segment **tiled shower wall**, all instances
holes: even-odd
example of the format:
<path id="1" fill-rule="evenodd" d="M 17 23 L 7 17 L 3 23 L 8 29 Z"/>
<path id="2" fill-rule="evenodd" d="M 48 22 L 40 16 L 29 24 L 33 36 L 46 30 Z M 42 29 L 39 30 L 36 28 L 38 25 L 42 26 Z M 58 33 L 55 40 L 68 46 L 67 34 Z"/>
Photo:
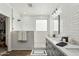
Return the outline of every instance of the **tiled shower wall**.
<path id="1" fill-rule="evenodd" d="M 48 16 L 47 15 L 36 15 L 36 16 L 23 16 L 23 18 L 22 19 L 20 19 L 21 21 L 17 21 L 17 19 L 15 19 L 13 20 L 13 32 L 12 33 L 14 34 L 12 36 L 15 36 L 13 37 L 14 38 L 12 42 L 13 42 L 13 44 L 12 44 L 13 46 L 12 46 L 13 48 L 12 49 L 22 49 L 23 48 L 23 49 L 26 49 L 27 48 L 30 49 L 29 47 L 27 47 L 27 46 L 31 45 L 30 47 L 34 46 L 34 48 L 45 48 L 46 46 L 45 46 L 46 41 L 45 41 L 45 37 L 47 35 L 47 32 L 44 31 L 40 31 L 40 32 L 39 31 L 36 31 L 36 20 L 48 20 Z M 29 39 L 26 39 L 29 40 L 29 41 L 26 42 L 27 43 L 17 42 L 17 33 L 18 31 L 25 31 L 25 32 L 28 32 L 33 34 L 30 34 L 28 37 L 31 37 L 30 41 Z M 32 39 L 34 43 L 34 45 L 33 44 L 31 45 L 31 42 L 30 42 Z M 22 45 L 19 45 L 19 44 L 22 44 Z M 19 48 L 18 48 L 18 45 L 19 45 Z M 14 44 L 16 43 L 17 45 Z M 24 45 L 25 47 L 23 47 Z M 16 42 L 15 41 L 16 40 Z M 42 44 L 40 45 L 40 44 Z M 15 35 L 16 34 L 16 35 Z M 32 36 L 32 37 L 31 36 Z M 16 39 L 15 39 L 16 38 Z M 33 39 L 34 39 L 34 40 Z M 15 43 L 14 43 L 15 42 Z M 30 43 L 30 44 L 29 43 Z M 26 46 L 25 46 L 26 45 Z M 21 47 L 22 46 L 22 47 Z M 26 48 L 25 47 L 26 47 Z"/>

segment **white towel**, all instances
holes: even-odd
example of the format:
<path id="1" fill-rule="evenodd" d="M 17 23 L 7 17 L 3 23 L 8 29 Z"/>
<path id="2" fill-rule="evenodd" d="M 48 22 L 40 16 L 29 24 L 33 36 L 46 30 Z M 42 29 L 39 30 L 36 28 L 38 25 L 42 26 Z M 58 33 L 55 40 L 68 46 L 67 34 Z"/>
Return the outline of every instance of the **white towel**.
<path id="1" fill-rule="evenodd" d="M 22 35 L 23 33 L 23 41 L 27 41 L 27 35 L 26 31 L 23 31 Z"/>
<path id="2" fill-rule="evenodd" d="M 22 40 L 22 32 L 20 31 L 18 31 L 18 39 L 19 41 Z"/>
<path id="3" fill-rule="evenodd" d="M 18 34 L 18 40 L 21 41 L 27 41 L 27 35 L 26 31 L 19 31 Z"/>

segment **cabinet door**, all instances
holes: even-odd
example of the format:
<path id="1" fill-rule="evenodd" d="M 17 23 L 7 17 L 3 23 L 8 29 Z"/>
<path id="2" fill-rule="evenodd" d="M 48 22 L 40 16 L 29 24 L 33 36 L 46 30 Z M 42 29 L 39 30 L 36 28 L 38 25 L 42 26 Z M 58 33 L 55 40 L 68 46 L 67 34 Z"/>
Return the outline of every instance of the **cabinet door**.
<path id="1" fill-rule="evenodd" d="M 54 50 L 54 56 L 63 56 L 64 54 L 57 48 L 53 46 Z"/>
<path id="2" fill-rule="evenodd" d="M 56 47 L 50 42 L 47 40 L 46 41 L 46 49 L 48 56 L 65 56 L 64 53 L 63 53 Z"/>
<path id="3" fill-rule="evenodd" d="M 48 56 L 52 56 L 51 52 L 52 46 L 49 41 L 46 41 L 46 51 Z"/>

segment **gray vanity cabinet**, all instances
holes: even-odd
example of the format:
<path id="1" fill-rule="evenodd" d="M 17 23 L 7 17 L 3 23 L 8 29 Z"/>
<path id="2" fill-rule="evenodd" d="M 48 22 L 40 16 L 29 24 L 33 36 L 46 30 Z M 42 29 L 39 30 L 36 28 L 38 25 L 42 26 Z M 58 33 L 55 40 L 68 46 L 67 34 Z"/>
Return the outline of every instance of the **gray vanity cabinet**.
<path id="1" fill-rule="evenodd" d="M 63 53 L 56 47 L 48 40 L 46 40 L 46 51 L 48 56 L 65 56 L 65 54 Z"/>

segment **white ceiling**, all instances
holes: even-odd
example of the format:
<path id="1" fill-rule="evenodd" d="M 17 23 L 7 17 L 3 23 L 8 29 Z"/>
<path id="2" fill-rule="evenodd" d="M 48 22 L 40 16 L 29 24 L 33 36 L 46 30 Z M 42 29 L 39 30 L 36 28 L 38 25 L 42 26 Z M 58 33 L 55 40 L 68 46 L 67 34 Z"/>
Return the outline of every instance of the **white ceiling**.
<path id="1" fill-rule="evenodd" d="M 51 3 L 32 3 L 32 7 L 30 7 L 29 8 L 28 3 L 10 3 L 11 6 L 15 9 L 22 15 L 48 15 L 52 12 L 54 12 L 52 11 L 56 8 L 57 4 Z"/>

